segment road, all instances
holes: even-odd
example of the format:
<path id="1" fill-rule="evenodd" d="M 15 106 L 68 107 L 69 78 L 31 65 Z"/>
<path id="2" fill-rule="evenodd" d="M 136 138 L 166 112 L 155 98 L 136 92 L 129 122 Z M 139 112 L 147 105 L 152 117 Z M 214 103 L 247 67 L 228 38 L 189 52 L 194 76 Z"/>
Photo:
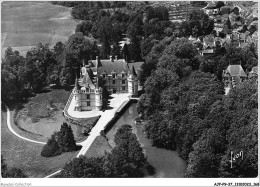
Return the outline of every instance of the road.
<path id="1" fill-rule="evenodd" d="M 92 129 L 89 136 L 84 142 L 78 144 L 82 145 L 82 149 L 80 151 L 77 156 L 78 157 L 81 155 L 85 155 L 85 154 L 97 136 L 99 136 L 101 131 L 105 129 L 104 128 L 109 121 L 114 117 L 116 111 L 125 101 L 129 100 L 129 98 L 130 94 L 114 94 L 110 95 L 113 97 L 110 101 L 110 107 L 113 109 L 107 110 L 106 110 L 102 113 L 100 118 L 96 124 Z M 72 103 L 74 100 L 75 99 L 72 99 Z"/>

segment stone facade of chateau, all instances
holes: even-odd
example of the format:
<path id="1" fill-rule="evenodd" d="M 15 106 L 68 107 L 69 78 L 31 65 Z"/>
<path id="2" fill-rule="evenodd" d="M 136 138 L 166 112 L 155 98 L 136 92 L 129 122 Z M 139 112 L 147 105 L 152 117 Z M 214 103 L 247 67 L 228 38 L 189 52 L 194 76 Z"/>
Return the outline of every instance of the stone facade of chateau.
<path id="1" fill-rule="evenodd" d="M 102 95 L 105 88 L 110 94 L 115 93 L 129 93 L 132 95 L 136 95 L 138 92 L 138 81 L 137 74 L 136 70 L 139 70 L 143 62 L 139 62 L 129 63 L 124 59 L 119 59 L 111 57 L 107 60 L 101 60 L 97 56 L 95 61 L 89 61 L 86 65 L 84 61 L 82 66 L 80 74 L 80 80 L 76 79 L 75 84 L 73 91 L 74 96 L 76 104 L 74 110 L 79 111 L 89 111 L 94 110 L 98 111 L 102 109 L 103 101 Z M 100 82 L 106 83 L 100 88 Z"/>

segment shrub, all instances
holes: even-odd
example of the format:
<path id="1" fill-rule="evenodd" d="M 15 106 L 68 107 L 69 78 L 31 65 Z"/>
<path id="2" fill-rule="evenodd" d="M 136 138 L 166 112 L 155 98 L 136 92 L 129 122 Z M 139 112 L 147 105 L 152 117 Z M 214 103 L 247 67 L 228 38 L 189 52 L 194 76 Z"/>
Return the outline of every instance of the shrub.
<path id="1" fill-rule="evenodd" d="M 74 138 L 73 132 L 70 125 L 66 124 L 68 123 L 63 123 L 60 130 L 57 134 L 57 142 L 59 147 L 62 152 L 66 152 L 73 151 L 75 150 L 77 146 L 76 147 L 76 142 Z"/>
<path id="2" fill-rule="evenodd" d="M 45 144 L 41 152 L 41 156 L 46 157 L 51 157 L 56 156 L 61 154 L 61 151 L 57 141 L 56 141 L 55 137 L 57 134 L 57 132 L 53 132 L 55 133 L 50 137 L 52 138 L 48 139 L 46 146 Z"/>

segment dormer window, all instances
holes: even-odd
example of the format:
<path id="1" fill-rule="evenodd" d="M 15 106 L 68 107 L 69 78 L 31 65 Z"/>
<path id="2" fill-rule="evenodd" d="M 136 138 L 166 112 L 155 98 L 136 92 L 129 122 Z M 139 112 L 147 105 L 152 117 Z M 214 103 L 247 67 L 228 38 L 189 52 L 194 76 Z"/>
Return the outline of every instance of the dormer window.
<path id="1" fill-rule="evenodd" d="M 102 78 L 106 78 L 106 74 L 104 74 L 106 73 L 102 74 Z"/>
<path id="2" fill-rule="evenodd" d="M 125 78 L 125 74 L 123 72 L 122 74 L 122 78 Z"/>

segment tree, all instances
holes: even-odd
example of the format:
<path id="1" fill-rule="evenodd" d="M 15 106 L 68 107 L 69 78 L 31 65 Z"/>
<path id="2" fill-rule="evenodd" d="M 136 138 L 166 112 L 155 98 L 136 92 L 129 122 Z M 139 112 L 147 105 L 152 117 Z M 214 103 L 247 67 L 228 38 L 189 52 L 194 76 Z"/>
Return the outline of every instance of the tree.
<path id="1" fill-rule="evenodd" d="M 31 87 L 33 92 L 40 92 L 47 84 L 48 71 L 48 67 L 51 65 L 56 64 L 56 62 L 54 58 L 53 53 L 49 48 L 48 44 L 43 45 L 42 43 L 39 43 L 37 47 L 33 48 L 29 51 L 27 52 L 26 57 L 26 65 L 27 75 L 26 77 Z"/>
<path id="2" fill-rule="evenodd" d="M 131 41 L 129 52 L 130 52 L 130 56 L 131 60 L 132 60 L 136 61 L 141 60 L 141 37 L 143 33 L 142 28 L 143 23 L 142 20 L 141 16 L 137 15 L 134 19 L 134 21 L 130 23 L 128 27 L 127 28 L 127 33 Z"/>
<path id="3" fill-rule="evenodd" d="M 239 15 L 239 11 L 238 7 L 234 7 L 231 11 L 232 12 L 234 12 L 234 14 Z"/>
<path id="4" fill-rule="evenodd" d="M 8 173 L 6 177 L 9 178 L 26 178 L 27 177 L 23 172 L 21 169 L 14 167 L 12 167 L 12 168 L 8 170 Z"/>
<path id="5" fill-rule="evenodd" d="M 76 144 L 71 126 L 70 127 L 67 123 L 63 123 L 60 130 L 57 134 L 57 142 L 59 147 L 62 152 L 67 152 L 76 150 Z"/>
<path id="6" fill-rule="evenodd" d="M 59 78 L 60 82 L 60 84 L 62 87 L 69 88 L 70 84 L 71 86 L 72 81 L 72 77 L 71 72 L 69 67 L 63 67 L 60 74 Z"/>
<path id="7" fill-rule="evenodd" d="M 89 35 L 91 32 L 93 26 L 92 22 L 88 20 L 89 21 L 83 21 L 79 24 L 76 26 L 75 31 L 76 33 L 79 32 L 83 33 L 84 36 L 89 36 Z"/>
<path id="8" fill-rule="evenodd" d="M 181 26 L 180 27 L 180 36 L 182 36 L 187 37 L 193 35 L 191 36 L 196 37 L 211 34 L 214 28 L 214 21 L 210 19 L 208 15 L 206 14 L 201 10 L 193 10 L 193 11 L 189 13 L 187 20 L 187 21 L 182 22 Z"/>
<path id="9" fill-rule="evenodd" d="M 107 168 L 106 172 L 109 178 L 110 177 L 143 177 L 144 175 L 143 170 L 144 172 L 144 167 L 147 162 L 147 161 L 140 144 L 137 139 L 136 135 L 132 133 L 132 129 L 130 125 L 122 125 L 119 129 L 115 136 L 115 140 L 116 146 L 108 156 L 107 159 L 109 160 L 105 163 L 104 167 Z"/>
<path id="10" fill-rule="evenodd" d="M 216 6 L 216 8 L 218 8 L 220 12 L 220 8 L 226 5 L 224 3 L 223 1 L 217 1 Z"/>
<path id="11" fill-rule="evenodd" d="M 16 167 L 14 167 L 8 168 L 7 164 L 6 164 L 4 159 L 2 155 L 1 156 L 1 177 L 6 178 L 25 178 L 27 177 L 23 172 L 22 170 Z"/>
<path id="12" fill-rule="evenodd" d="M 80 156 L 79 158 L 75 158 L 67 163 L 66 164 L 61 172 L 61 177 L 68 178 L 93 178 L 106 177 L 104 176 L 103 167 L 104 159 L 103 157 L 97 158 L 87 158 L 84 156 Z"/>
<path id="13" fill-rule="evenodd" d="M 57 132 L 54 132 L 51 136 L 51 137 L 52 138 L 48 139 L 47 144 L 43 146 L 43 148 L 41 152 L 41 156 L 46 157 L 52 157 L 58 155 L 60 155 L 62 153 L 57 141 L 56 140 L 58 135 Z"/>
<path id="14" fill-rule="evenodd" d="M 4 179 L 7 175 L 7 164 L 6 164 L 4 159 L 1 153 L 1 175 Z"/>
<path id="15" fill-rule="evenodd" d="M 168 10 L 166 7 L 162 6 L 156 7 L 151 7 L 151 6 L 147 8 L 147 14 L 146 16 L 148 21 L 154 18 L 158 18 L 160 20 L 167 20 L 169 19 L 169 15 Z"/>
<path id="16" fill-rule="evenodd" d="M 154 45 L 160 41 L 156 40 L 155 36 L 153 35 L 152 35 L 147 38 L 143 40 L 142 39 L 141 46 L 141 54 L 143 59 L 150 53 Z"/>
<path id="17" fill-rule="evenodd" d="M 86 63 L 90 58 L 92 56 L 94 56 L 97 51 L 96 41 L 92 38 L 87 37 L 85 36 L 80 32 L 79 32 L 70 36 L 68 40 L 68 53 L 75 54 L 79 60 L 77 60 L 81 62 L 82 59 L 85 59 Z"/>
<path id="18" fill-rule="evenodd" d="M 74 137 L 73 132 L 71 128 L 67 123 L 63 123 L 61 126 L 61 127 L 60 131 L 56 132 L 55 132 L 52 134 L 50 139 L 48 139 L 46 146 L 45 144 L 41 152 L 41 155 L 45 157 L 52 157 L 58 155 L 59 155 L 64 152 L 66 152 L 75 151 L 77 147 L 76 142 L 74 139 Z"/>
<path id="19" fill-rule="evenodd" d="M 101 52 L 101 56 L 104 58 L 106 58 L 110 56 L 110 46 L 111 40 L 110 40 L 113 34 L 112 32 L 113 32 L 112 26 L 110 22 L 108 17 L 103 17 L 98 24 L 98 28 L 97 33 L 98 38 L 99 38 L 102 45 Z"/>
<path id="20" fill-rule="evenodd" d="M 116 146 L 111 153 L 106 153 L 104 157 L 91 158 L 87 158 L 83 156 L 74 159 L 66 164 L 61 173 L 62 177 L 85 177 L 89 178 L 94 177 L 103 177 L 101 178 L 108 177 L 144 177 L 144 167 L 147 163 L 147 161 L 140 144 L 136 136 L 132 133 L 132 129 L 130 125 L 122 125 L 117 132 L 115 136 L 115 140 Z"/>

